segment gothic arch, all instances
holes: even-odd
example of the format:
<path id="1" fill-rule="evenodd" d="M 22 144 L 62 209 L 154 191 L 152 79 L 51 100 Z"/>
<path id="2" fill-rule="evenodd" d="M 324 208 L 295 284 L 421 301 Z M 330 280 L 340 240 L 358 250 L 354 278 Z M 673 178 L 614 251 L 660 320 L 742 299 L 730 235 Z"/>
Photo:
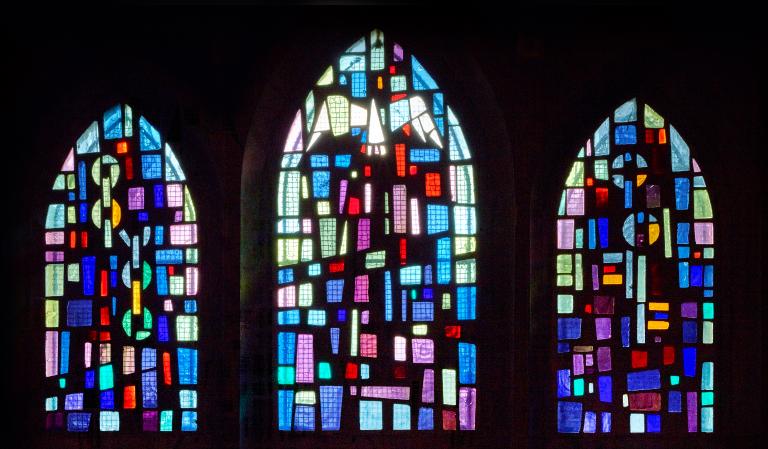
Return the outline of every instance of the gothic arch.
<path id="1" fill-rule="evenodd" d="M 197 213 L 183 171 L 172 149 L 153 125 L 127 105 L 116 105 L 105 112 L 102 120 L 92 122 L 70 150 L 53 185 L 53 194 L 45 220 L 45 392 L 46 428 L 80 432 L 103 431 L 197 431 L 198 318 L 196 297 L 199 289 Z"/>
<path id="2" fill-rule="evenodd" d="M 617 108 L 612 117 L 607 117 L 579 151 L 566 180 L 559 205 L 556 231 L 556 351 L 557 431 L 563 433 L 612 433 L 616 434 L 714 432 L 714 264 L 715 252 L 713 212 L 706 184 L 698 163 L 678 131 L 652 108 L 633 99 Z"/>
<path id="3" fill-rule="evenodd" d="M 398 44 L 386 44 L 382 32 L 375 30 L 352 45 L 324 72 L 295 115 L 283 149 L 276 206 L 275 321 L 276 325 L 275 376 L 276 427 L 282 431 L 465 430 L 475 430 L 476 358 L 473 323 L 476 317 L 476 247 L 475 176 L 468 145 L 460 125 L 434 79 L 414 56 L 407 54 Z"/>

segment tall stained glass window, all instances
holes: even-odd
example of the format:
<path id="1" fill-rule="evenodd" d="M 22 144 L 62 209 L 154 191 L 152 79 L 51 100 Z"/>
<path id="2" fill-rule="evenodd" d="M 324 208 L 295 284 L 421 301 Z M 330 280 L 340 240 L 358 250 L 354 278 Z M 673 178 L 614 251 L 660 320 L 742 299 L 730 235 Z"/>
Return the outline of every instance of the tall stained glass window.
<path id="1" fill-rule="evenodd" d="M 52 199 L 45 218 L 44 292 L 46 428 L 78 432 L 133 430 L 153 431 L 197 430 L 198 329 L 197 300 L 199 281 L 196 212 L 184 173 L 173 151 L 154 126 L 127 105 L 115 105 L 84 131 L 68 154 L 54 182 Z"/>
<path id="2" fill-rule="evenodd" d="M 713 213 L 707 186 L 698 164 L 678 130 L 649 106 L 632 99 L 616 109 L 612 117 L 606 118 L 579 151 L 570 169 L 560 201 L 557 220 L 556 297 L 557 367 L 553 382 L 557 392 L 557 431 L 563 433 L 612 433 L 617 434 L 714 432 L 714 364 L 713 357 L 715 302 L 714 287 L 714 234 Z"/>
<path id="3" fill-rule="evenodd" d="M 295 115 L 282 152 L 277 200 L 275 302 L 276 307 L 275 380 L 276 426 L 283 431 L 392 430 L 473 430 L 475 426 L 476 392 L 476 349 L 473 324 L 476 317 L 476 223 L 474 175 L 469 148 L 458 120 L 437 84 L 418 59 L 396 44 L 387 44 L 381 31 L 374 31 L 354 43 L 324 72 Z"/>

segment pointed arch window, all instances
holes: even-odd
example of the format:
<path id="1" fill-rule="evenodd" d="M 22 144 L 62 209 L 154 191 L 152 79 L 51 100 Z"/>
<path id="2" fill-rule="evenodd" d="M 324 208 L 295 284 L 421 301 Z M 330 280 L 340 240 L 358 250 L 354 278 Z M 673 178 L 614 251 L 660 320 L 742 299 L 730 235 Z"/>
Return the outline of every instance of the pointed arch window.
<path id="1" fill-rule="evenodd" d="M 52 199 L 45 218 L 45 289 L 44 293 L 46 428 L 76 432 L 132 430 L 137 431 L 193 431 L 197 430 L 198 318 L 199 265 L 197 215 L 186 178 L 173 150 L 147 118 L 137 115 L 129 105 L 117 105 L 104 112 L 102 120 L 94 121 L 76 141 L 54 181 Z"/>
<path id="2" fill-rule="evenodd" d="M 714 432 L 714 270 L 715 252 L 713 211 L 706 183 L 699 165 L 678 130 L 649 106 L 632 99 L 616 109 L 612 117 L 606 118 L 578 153 L 565 182 L 558 211 L 556 254 L 556 349 L 557 431 L 563 433 L 612 433 L 616 434 Z"/>
<path id="3" fill-rule="evenodd" d="M 276 338 L 275 365 L 277 428 L 284 431 L 474 430 L 476 398 L 476 346 L 473 341 L 476 312 L 476 222 L 474 172 L 469 147 L 458 120 L 436 82 L 416 57 L 408 54 L 399 44 L 386 43 L 383 33 L 376 30 L 354 43 L 323 73 L 296 114 L 285 143 L 279 174 L 276 232 L 275 297 Z"/>

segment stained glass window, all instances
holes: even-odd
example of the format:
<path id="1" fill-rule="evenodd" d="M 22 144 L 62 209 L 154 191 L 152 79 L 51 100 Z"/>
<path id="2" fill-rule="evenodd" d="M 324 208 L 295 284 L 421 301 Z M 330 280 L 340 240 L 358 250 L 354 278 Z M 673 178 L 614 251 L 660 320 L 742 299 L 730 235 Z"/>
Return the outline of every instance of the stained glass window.
<path id="1" fill-rule="evenodd" d="M 196 211 L 184 173 L 170 145 L 146 118 L 137 116 L 129 105 L 117 105 L 105 112 L 102 120 L 92 122 L 69 152 L 53 185 L 53 196 L 45 220 L 45 398 L 46 428 L 75 432 L 132 430 L 155 431 L 195 431 L 197 427 L 198 318 L 197 301 L 199 282 Z"/>
<path id="2" fill-rule="evenodd" d="M 277 428 L 286 431 L 385 430 L 475 430 L 477 349 L 473 339 L 477 300 L 476 277 L 476 221 L 474 172 L 468 144 L 458 120 L 435 81 L 418 60 L 397 44 L 386 44 L 383 33 L 376 30 L 354 43 L 324 72 L 296 114 L 284 145 L 278 188 L 276 234 L 276 384 Z"/>
<path id="3" fill-rule="evenodd" d="M 714 261 L 715 257 L 713 212 L 707 186 L 698 164 L 678 130 L 649 106 L 632 99 L 616 109 L 612 117 L 607 117 L 579 151 L 570 169 L 560 200 L 556 228 L 556 300 L 557 366 L 553 382 L 557 392 L 557 431 L 563 433 L 611 433 L 618 434 L 714 432 Z"/>

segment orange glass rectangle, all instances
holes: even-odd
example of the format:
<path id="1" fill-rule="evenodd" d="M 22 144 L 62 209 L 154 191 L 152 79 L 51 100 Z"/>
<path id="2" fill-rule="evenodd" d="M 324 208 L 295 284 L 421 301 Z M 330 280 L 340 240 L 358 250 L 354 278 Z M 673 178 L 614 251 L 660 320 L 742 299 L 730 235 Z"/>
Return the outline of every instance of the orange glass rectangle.
<path id="1" fill-rule="evenodd" d="M 426 197 L 437 197 L 441 196 L 441 178 L 439 173 L 425 173 Z"/>
<path id="2" fill-rule="evenodd" d="M 131 385 L 133 386 L 128 386 L 124 387 L 123 401 L 124 403 L 124 409 L 136 409 L 136 395 L 135 386 Z"/>

